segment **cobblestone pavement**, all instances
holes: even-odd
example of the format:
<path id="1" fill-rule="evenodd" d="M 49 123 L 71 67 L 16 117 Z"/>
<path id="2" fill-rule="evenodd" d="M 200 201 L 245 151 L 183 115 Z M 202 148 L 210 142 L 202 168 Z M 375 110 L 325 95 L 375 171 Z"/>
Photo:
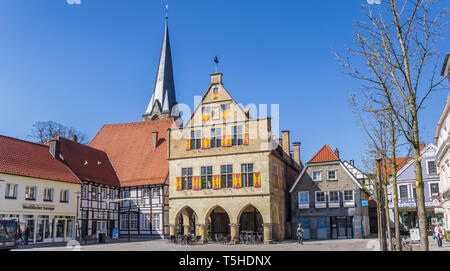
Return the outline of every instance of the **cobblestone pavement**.
<path id="1" fill-rule="evenodd" d="M 203 245 L 179 245 L 170 243 L 166 240 L 156 239 L 158 240 L 132 240 L 129 242 L 122 240 L 120 242 L 104 244 L 93 244 L 83 245 L 73 248 L 69 246 L 73 244 L 60 243 L 56 244 L 32 245 L 24 248 L 16 249 L 16 251 L 68 251 L 72 250 L 89 251 L 378 251 L 379 248 L 377 239 L 357 239 L 335 240 L 311 241 L 305 241 L 303 245 L 299 245 L 294 241 L 284 241 L 269 245 L 248 245 L 244 244 L 240 245 L 209 244 Z M 436 240 L 430 239 L 430 250 L 435 251 L 450 251 L 450 242 L 443 242 L 444 248 L 438 248 Z"/>

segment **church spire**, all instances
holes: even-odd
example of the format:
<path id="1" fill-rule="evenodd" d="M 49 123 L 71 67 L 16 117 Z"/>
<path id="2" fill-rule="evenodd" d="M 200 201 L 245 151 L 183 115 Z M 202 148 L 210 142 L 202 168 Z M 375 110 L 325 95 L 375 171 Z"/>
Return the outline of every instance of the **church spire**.
<path id="1" fill-rule="evenodd" d="M 164 36 L 161 51 L 159 64 L 154 87 L 153 94 L 147 109 L 143 117 L 143 121 L 149 120 L 166 118 L 171 117 L 179 117 L 179 112 L 172 112 L 175 105 L 177 104 L 176 99 L 173 72 L 171 52 L 168 25 L 168 6 L 166 6 L 166 19 Z"/>

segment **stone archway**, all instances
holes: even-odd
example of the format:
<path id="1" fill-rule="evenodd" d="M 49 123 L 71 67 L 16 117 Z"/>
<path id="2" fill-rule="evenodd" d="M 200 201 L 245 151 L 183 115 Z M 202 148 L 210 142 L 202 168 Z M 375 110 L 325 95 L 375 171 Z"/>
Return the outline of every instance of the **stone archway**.
<path id="1" fill-rule="evenodd" d="M 198 231 L 196 225 L 197 225 L 198 217 L 196 213 L 191 207 L 187 206 L 186 206 L 180 210 L 175 217 L 175 223 L 174 227 L 175 227 L 174 231 L 176 235 L 196 235 Z"/>
<path id="2" fill-rule="evenodd" d="M 223 207 L 216 205 L 207 212 L 205 220 L 207 224 L 206 227 L 206 234 L 210 240 L 217 240 L 221 241 L 229 237 L 231 233 L 230 228 L 230 217 L 227 212 Z"/>
<path id="3" fill-rule="evenodd" d="M 248 204 L 248 205 L 241 209 L 238 215 L 237 220 L 239 224 L 239 229 L 238 234 L 239 238 L 244 240 L 250 236 L 253 236 L 259 240 L 263 241 L 264 237 L 264 220 L 262 215 L 258 209 L 254 206 L 252 204 Z"/>

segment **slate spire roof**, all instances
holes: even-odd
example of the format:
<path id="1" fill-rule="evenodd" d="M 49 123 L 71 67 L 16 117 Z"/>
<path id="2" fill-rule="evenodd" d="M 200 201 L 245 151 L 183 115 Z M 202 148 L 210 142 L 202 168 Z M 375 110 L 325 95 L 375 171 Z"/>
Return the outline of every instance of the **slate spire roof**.
<path id="1" fill-rule="evenodd" d="M 157 73 L 155 81 L 154 90 L 149 104 L 144 116 L 149 115 L 156 113 L 170 114 L 173 107 L 177 104 L 176 99 L 174 82 L 172 60 L 170 43 L 168 25 L 168 18 L 166 15 L 165 31 L 160 55 L 160 59 Z M 176 113 L 174 117 L 178 117 L 178 113 Z"/>

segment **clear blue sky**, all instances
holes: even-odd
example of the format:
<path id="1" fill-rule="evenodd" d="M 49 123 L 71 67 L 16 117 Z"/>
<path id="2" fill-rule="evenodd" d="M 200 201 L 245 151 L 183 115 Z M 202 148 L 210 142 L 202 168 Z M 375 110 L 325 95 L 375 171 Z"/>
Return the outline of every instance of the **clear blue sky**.
<path id="1" fill-rule="evenodd" d="M 221 60 L 220 71 L 224 73 L 224 84 L 238 102 L 244 104 L 280 104 L 280 130 L 291 130 L 291 141 L 302 141 L 302 159 L 305 163 L 325 144 L 339 148 L 343 160 L 355 159 L 359 166 L 366 139 L 360 130 L 348 104 L 349 92 L 357 90 L 359 83 L 345 76 L 332 53 L 331 47 L 344 53 L 344 45 L 353 42 L 352 23 L 361 13 L 362 0 L 326 1 L 268 1 L 206 0 L 185 1 L 175 0 L 164 1 L 160 0 L 81 0 L 81 5 L 70 5 L 64 0 L 1 0 L 0 6 L 0 134 L 30 140 L 29 136 L 33 122 L 52 120 L 85 132 L 90 140 L 104 124 L 139 121 L 147 106 L 152 93 L 163 34 L 165 4 L 169 3 L 169 21 L 177 98 L 178 102 L 193 105 L 193 95 L 202 95 L 209 85 L 209 75 L 214 72 L 213 58 L 217 54 Z M 448 92 L 444 89 L 433 94 L 421 118 L 424 129 L 422 135 L 427 142 L 431 141 Z"/>

